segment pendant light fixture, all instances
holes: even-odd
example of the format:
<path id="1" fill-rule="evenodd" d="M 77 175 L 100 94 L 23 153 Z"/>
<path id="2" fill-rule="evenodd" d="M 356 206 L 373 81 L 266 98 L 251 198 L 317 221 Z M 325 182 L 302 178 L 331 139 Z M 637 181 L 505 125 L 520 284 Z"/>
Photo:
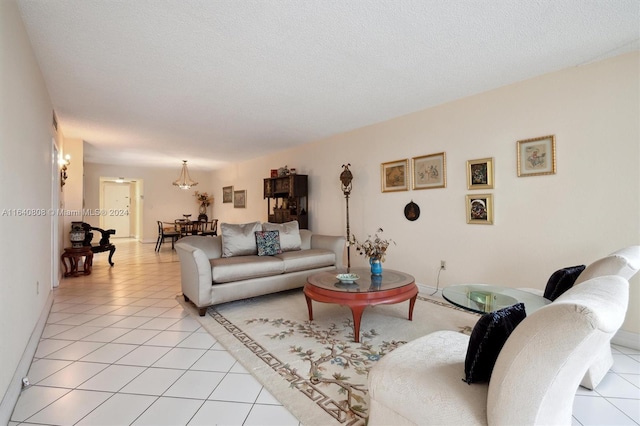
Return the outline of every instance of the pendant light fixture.
<path id="1" fill-rule="evenodd" d="M 193 186 L 195 186 L 199 183 L 192 180 L 189 174 L 187 166 L 187 160 L 183 160 L 182 169 L 179 178 L 175 181 L 173 183 L 174 186 L 177 186 L 182 189 L 189 189 Z"/>

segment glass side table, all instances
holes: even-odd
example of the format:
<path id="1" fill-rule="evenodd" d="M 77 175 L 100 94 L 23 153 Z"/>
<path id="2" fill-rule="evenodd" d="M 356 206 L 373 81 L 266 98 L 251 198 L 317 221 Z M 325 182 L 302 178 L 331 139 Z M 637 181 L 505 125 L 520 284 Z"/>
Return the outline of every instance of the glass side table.
<path id="1" fill-rule="evenodd" d="M 508 307 L 520 302 L 524 303 L 527 316 L 536 310 L 552 302 L 541 296 L 521 290 L 507 287 L 482 284 L 460 284 L 447 287 L 442 290 L 442 297 L 454 305 L 470 311 L 482 314 Z"/>

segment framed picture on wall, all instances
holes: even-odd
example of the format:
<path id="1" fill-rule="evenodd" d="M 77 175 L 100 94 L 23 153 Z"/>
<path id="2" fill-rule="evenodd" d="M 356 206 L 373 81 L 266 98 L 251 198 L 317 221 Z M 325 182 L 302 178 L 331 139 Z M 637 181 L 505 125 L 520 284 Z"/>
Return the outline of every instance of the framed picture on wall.
<path id="1" fill-rule="evenodd" d="M 517 141 L 517 172 L 519 177 L 544 175 L 555 174 L 556 170 L 555 135 L 551 135 L 541 137 Z"/>
<path id="2" fill-rule="evenodd" d="M 413 180 L 413 189 L 423 189 L 446 188 L 446 156 L 445 152 L 438 153 L 412 158 Z"/>
<path id="3" fill-rule="evenodd" d="M 409 174 L 408 169 L 409 165 L 407 159 L 384 163 L 381 164 L 381 174 L 382 192 L 405 191 L 409 190 Z"/>
<path id="4" fill-rule="evenodd" d="M 239 190 L 233 192 L 234 196 L 234 208 L 245 208 L 246 206 L 246 190 Z"/>
<path id="5" fill-rule="evenodd" d="M 227 186 L 222 188 L 223 195 L 222 200 L 223 198 L 223 203 L 229 203 L 233 202 L 233 186 Z"/>
<path id="6" fill-rule="evenodd" d="M 494 175 L 493 158 L 485 158 L 483 159 L 471 160 L 467 161 L 467 179 L 468 189 L 472 190 L 477 189 L 494 189 Z"/>
<path id="7" fill-rule="evenodd" d="M 468 224 L 483 224 L 492 225 L 494 220 L 493 203 L 493 194 L 482 194 L 474 195 L 466 195 L 466 215 Z"/>

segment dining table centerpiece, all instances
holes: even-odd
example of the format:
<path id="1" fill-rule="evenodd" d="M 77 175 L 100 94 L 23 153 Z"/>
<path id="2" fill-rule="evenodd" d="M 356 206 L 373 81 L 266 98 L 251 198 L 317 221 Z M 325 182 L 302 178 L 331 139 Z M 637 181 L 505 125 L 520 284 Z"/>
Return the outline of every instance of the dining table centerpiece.
<path id="1" fill-rule="evenodd" d="M 207 212 L 207 208 L 213 201 L 213 196 L 210 196 L 207 192 L 203 192 L 195 191 L 194 196 L 196 197 L 196 201 L 200 204 L 199 208 L 199 212 L 198 221 L 208 221 Z"/>
<path id="2" fill-rule="evenodd" d="M 371 269 L 371 274 L 375 276 L 382 275 L 382 264 L 385 260 L 387 250 L 390 244 L 397 244 L 391 239 L 382 239 L 379 234 L 383 234 L 383 229 L 379 227 L 374 235 L 369 235 L 367 239 L 361 242 L 354 237 L 352 239 L 349 243 L 350 245 L 354 245 L 358 254 L 365 256 L 369 261 Z"/>

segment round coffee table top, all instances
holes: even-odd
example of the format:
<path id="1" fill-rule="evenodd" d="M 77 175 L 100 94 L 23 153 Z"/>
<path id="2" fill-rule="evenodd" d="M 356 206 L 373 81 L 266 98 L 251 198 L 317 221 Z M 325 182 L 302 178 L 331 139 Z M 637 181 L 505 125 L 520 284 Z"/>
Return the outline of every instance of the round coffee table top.
<path id="1" fill-rule="evenodd" d="M 322 272 L 311 275 L 307 278 L 307 282 L 315 287 L 337 292 L 354 293 L 364 293 L 390 290 L 413 284 L 415 280 L 413 276 L 396 270 L 384 269 L 381 276 L 372 276 L 369 268 L 350 268 L 349 273 L 355 274 L 359 277 L 353 282 L 341 281 L 337 278 L 337 274 L 347 274 L 346 268 L 340 268 L 335 271 Z"/>

